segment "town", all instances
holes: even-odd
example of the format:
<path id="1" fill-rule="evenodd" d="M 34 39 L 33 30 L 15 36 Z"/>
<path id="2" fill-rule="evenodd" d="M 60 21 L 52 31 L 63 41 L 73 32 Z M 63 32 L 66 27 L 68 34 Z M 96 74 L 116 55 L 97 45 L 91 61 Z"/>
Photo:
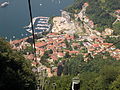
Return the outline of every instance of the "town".
<path id="1" fill-rule="evenodd" d="M 43 36 L 41 37 L 36 38 L 35 42 L 36 54 L 36 60 L 34 60 L 34 54 L 32 50 L 32 36 L 29 36 L 23 39 L 10 41 L 10 43 L 13 49 L 19 51 L 24 52 L 24 57 L 32 62 L 32 66 L 35 67 L 38 65 L 40 65 L 40 69 L 47 70 L 48 77 L 55 76 L 57 75 L 57 68 L 60 63 L 63 63 L 62 58 L 66 57 L 68 56 L 73 57 L 77 55 L 82 54 L 85 62 L 89 61 L 89 56 L 93 58 L 97 55 L 101 53 L 103 54 L 106 52 L 107 52 L 114 58 L 116 58 L 116 60 L 120 60 L 120 49 L 117 49 L 113 43 L 109 43 L 104 40 L 108 36 L 113 37 L 115 36 L 112 36 L 113 31 L 109 28 L 107 28 L 101 33 L 94 29 L 95 26 L 93 21 L 89 19 L 90 18 L 86 16 L 86 9 L 89 5 L 89 3 L 84 3 L 83 7 L 82 5 L 82 9 L 78 14 L 74 14 L 75 19 L 71 18 L 70 13 L 66 11 L 61 10 L 61 16 L 57 17 L 53 17 L 52 21 L 53 23 L 52 29 L 50 30 L 43 30 L 44 31 L 51 31 L 45 35 L 41 35 Z M 116 10 L 115 13 L 114 13 L 117 18 L 115 22 L 113 24 L 119 21 L 120 21 L 120 10 Z M 38 23 L 37 26 L 43 26 L 48 25 L 46 26 L 50 29 L 50 27 L 45 21 L 45 24 L 41 24 L 43 22 L 38 21 L 39 25 Z M 40 29 L 44 29 L 42 28 L 36 28 L 36 30 Z M 78 21 L 79 20 L 83 23 L 79 23 Z M 38 33 L 37 33 L 38 35 L 40 34 Z M 44 56 L 45 60 L 43 58 Z"/>

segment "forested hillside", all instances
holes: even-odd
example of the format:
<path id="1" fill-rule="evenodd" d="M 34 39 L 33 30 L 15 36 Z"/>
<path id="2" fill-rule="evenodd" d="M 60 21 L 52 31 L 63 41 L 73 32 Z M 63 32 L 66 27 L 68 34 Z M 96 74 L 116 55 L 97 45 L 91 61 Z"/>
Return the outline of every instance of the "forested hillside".
<path id="1" fill-rule="evenodd" d="M 120 35 L 120 30 L 117 29 L 120 27 L 120 23 L 116 23 L 114 26 L 113 23 L 116 19 L 117 17 L 116 18 L 114 13 L 115 11 L 120 9 L 120 0 L 75 0 L 75 3 L 71 6 L 66 9 L 67 10 L 70 12 L 75 13 L 79 12 L 80 9 L 81 11 L 82 6 L 85 2 L 89 3 L 89 7 L 87 9 L 86 13 L 89 18 L 92 19 L 96 26 L 96 29 L 100 31 L 103 31 L 104 29 L 110 27 L 108 28 L 113 28 L 117 33 L 117 34 L 119 33 Z"/>
<path id="2" fill-rule="evenodd" d="M 4 40 L 0 38 L 0 90 L 35 90 L 36 83 L 35 79 L 35 75 L 33 74 L 31 65 L 29 61 L 24 58 L 21 54 L 17 52 L 12 50 L 9 44 L 9 43 Z"/>
<path id="3" fill-rule="evenodd" d="M 85 62 L 83 60 L 82 54 L 75 57 L 67 58 L 66 57 L 67 62 L 62 66 L 64 66 L 63 73 L 61 77 L 56 77 L 48 78 L 47 80 L 50 84 L 48 85 L 47 83 L 45 86 L 46 90 L 53 90 L 53 84 L 55 84 L 56 88 L 56 90 L 70 90 L 71 85 L 72 81 L 72 77 L 73 78 L 76 76 L 78 76 L 80 80 L 80 90 L 119 90 L 120 88 L 120 62 L 111 57 L 110 57 L 108 53 L 104 53 L 104 54 L 97 55 L 95 58 L 90 60 L 91 61 Z"/>

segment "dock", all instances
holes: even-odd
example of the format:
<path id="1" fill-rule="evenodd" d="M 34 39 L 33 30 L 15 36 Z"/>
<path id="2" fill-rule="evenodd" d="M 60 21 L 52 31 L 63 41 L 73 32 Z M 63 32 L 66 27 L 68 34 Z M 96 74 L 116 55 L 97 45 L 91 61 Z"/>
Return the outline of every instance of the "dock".
<path id="1" fill-rule="evenodd" d="M 47 22 L 49 21 L 49 17 L 45 17 L 41 16 L 39 17 L 35 17 L 33 18 L 33 22 L 34 30 L 35 34 L 41 34 L 42 32 L 49 31 L 50 30 L 50 26 L 52 26 Z M 27 32 L 32 33 L 31 26 L 31 22 L 29 25 L 24 27 L 24 29 L 25 27 Z"/>

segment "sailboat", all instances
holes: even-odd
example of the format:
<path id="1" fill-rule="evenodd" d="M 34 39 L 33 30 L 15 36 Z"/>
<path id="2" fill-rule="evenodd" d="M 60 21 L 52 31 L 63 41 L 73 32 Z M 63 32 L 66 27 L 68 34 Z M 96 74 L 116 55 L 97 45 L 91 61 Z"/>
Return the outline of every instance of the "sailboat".
<path id="1" fill-rule="evenodd" d="M 42 4 L 39 5 L 42 6 Z"/>

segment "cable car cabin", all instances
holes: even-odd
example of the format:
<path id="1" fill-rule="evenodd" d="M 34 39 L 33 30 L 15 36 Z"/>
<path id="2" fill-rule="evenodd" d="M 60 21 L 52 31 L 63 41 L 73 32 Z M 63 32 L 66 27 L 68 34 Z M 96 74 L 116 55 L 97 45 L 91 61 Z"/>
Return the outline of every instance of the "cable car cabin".
<path id="1" fill-rule="evenodd" d="M 80 81 L 78 77 L 74 77 L 72 80 L 72 82 L 70 90 L 80 90 Z"/>

